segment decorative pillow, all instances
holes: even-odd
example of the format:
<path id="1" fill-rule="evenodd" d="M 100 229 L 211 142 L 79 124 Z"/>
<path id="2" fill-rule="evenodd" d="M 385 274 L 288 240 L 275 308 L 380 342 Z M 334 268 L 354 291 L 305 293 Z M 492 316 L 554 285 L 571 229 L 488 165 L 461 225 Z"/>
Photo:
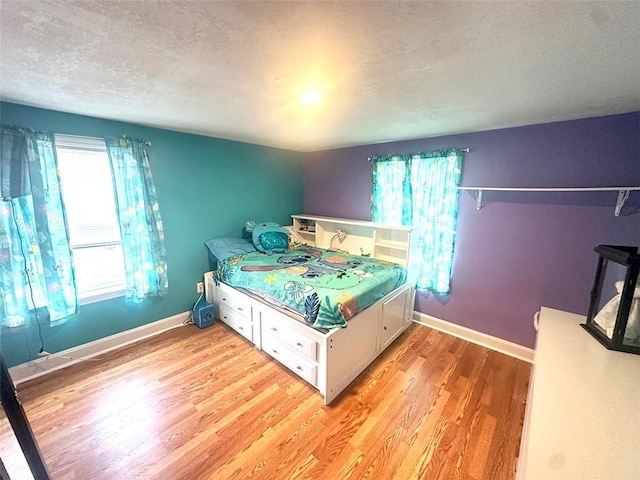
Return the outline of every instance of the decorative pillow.
<path id="1" fill-rule="evenodd" d="M 278 224 L 274 222 L 266 222 L 258 224 L 251 222 L 247 222 L 247 230 L 252 232 L 252 238 L 253 244 L 258 251 L 271 255 L 273 253 L 283 253 L 288 249 L 289 243 L 289 238 L 287 232 Z"/>
<path id="2" fill-rule="evenodd" d="M 268 231 L 259 235 L 260 247 L 255 247 L 259 250 L 264 250 L 265 253 L 270 254 L 273 252 L 280 253 L 285 252 L 288 248 L 289 244 L 288 235 L 284 232 Z"/>
<path id="3" fill-rule="evenodd" d="M 205 245 L 209 252 L 210 261 L 217 262 L 230 257 L 252 252 L 256 251 L 256 249 L 251 241 L 240 238 L 235 238 L 224 237 L 220 238 L 213 238 L 205 242 Z"/>

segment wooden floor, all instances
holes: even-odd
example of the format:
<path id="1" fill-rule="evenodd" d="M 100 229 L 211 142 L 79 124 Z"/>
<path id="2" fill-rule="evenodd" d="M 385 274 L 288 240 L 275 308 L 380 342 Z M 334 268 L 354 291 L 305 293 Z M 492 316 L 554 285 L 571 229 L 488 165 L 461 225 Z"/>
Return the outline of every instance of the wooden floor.
<path id="1" fill-rule="evenodd" d="M 117 352 L 98 362 L 88 361 L 22 385 L 18 391 L 52 476 L 55 480 L 124 479 L 361 479 L 464 479 L 493 480 L 514 479 L 531 365 L 417 324 L 410 328 L 331 405 L 326 407 L 314 389 L 220 323 L 202 331 L 193 326 L 178 328 Z M 23 478 L 18 461 L 10 461 L 19 451 L 12 443 L 6 418 L 0 422 L 0 454 L 14 480 Z"/>

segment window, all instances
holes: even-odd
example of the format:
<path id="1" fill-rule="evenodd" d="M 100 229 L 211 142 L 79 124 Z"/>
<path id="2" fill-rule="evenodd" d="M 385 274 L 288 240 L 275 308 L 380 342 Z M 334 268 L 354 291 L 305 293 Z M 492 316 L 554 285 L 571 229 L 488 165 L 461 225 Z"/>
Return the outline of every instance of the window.
<path id="1" fill-rule="evenodd" d="M 74 259 L 79 300 L 82 305 L 123 295 L 125 288 L 125 271 L 121 236 L 117 218 L 111 170 L 104 139 L 55 134 L 55 140 L 62 194 L 66 210 L 70 241 Z"/>

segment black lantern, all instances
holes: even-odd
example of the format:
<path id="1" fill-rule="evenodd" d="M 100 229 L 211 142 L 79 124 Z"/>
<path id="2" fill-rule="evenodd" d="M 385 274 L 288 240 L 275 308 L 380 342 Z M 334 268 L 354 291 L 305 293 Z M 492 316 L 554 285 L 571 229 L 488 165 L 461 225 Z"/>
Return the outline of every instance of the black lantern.
<path id="1" fill-rule="evenodd" d="M 600 255 L 596 272 L 587 319 L 582 326 L 608 349 L 631 353 L 640 354 L 640 287 L 636 288 L 640 266 L 640 255 L 638 255 L 638 247 L 603 245 L 599 245 L 594 250 Z"/>

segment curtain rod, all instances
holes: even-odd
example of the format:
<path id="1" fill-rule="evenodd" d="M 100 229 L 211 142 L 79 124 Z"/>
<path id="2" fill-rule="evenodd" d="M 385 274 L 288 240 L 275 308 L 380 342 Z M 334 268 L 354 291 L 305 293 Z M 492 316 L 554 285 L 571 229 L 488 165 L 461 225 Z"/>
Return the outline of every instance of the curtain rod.
<path id="1" fill-rule="evenodd" d="M 470 151 L 470 148 L 468 147 L 464 147 L 466 148 L 462 148 L 456 149 L 469 154 Z M 369 162 L 372 161 L 373 156 L 369 156 L 368 159 Z"/>

